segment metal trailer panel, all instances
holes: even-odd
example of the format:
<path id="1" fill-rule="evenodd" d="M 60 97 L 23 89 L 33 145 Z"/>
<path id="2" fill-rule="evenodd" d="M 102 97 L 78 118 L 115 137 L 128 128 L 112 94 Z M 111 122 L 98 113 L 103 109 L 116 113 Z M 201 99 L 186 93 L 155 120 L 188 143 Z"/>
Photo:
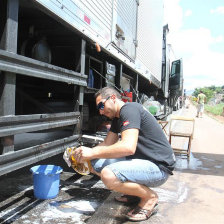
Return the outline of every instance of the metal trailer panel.
<path id="1" fill-rule="evenodd" d="M 138 1 L 136 0 L 131 0 L 131 5 L 129 0 L 88 0 L 84 1 L 80 0 L 33 0 L 41 5 L 50 12 L 54 14 L 55 18 L 59 18 L 69 24 L 75 29 L 90 39 L 94 42 L 98 42 L 105 51 L 110 54 L 114 56 L 139 74 L 144 75 L 145 72 L 140 70 L 137 72 L 136 67 L 134 60 L 136 54 L 135 50 L 136 46 L 136 16 Z M 122 41 L 118 41 L 116 37 L 116 23 L 125 31 L 125 40 L 123 45 Z M 125 13 L 121 13 L 126 9 Z M 124 24 L 128 22 L 128 25 Z M 133 20 L 135 22 L 132 24 Z"/>
<path id="2" fill-rule="evenodd" d="M 137 4 L 136 0 L 84 0 L 86 1 L 78 0 L 51 0 L 47 1 L 41 0 L 34 0 L 45 6 L 49 10 L 57 15 L 67 22 L 75 28 L 89 37 L 94 41 L 99 42 L 102 46 L 106 47 L 113 42 L 116 46 L 116 47 L 120 49 L 131 58 L 135 60 L 136 36 L 137 10 Z M 117 26 L 122 30 L 125 40 L 116 37 L 117 30 Z"/>
<path id="3" fill-rule="evenodd" d="M 148 69 L 149 79 L 153 79 L 153 77 L 157 79 L 160 84 L 161 82 L 161 78 L 162 56 L 162 48 L 163 26 L 163 0 L 141 0 L 139 5 L 138 12 L 138 23 L 137 38 L 138 42 L 137 53 L 137 61 L 140 62 L 138 66 L 142 66 L 141 63 Z"/>
<path id="4" fill-rule="evenodd" d="M 164 69 L 165 69 L 164 80 L 165 84 L 164 82 L 164 95 L 167 99 L 169 95 L 169 82 L 170 66 L 170 58 L 168 57 L 164 58 L 163 59 L 163 60 L 165 64 L 166 65 Z M 166 51 L 166 55 L 170 55 L 168 54 L 169 50 L 168 48 L 167 48 L 164 50 Z"/>
<path id="5" fill-rule="evenodd" d="M 95 21 L 100 24 L 102 28 L 107 30 L 107 31 L 109 34 L 111 30 L 112 18 L 112 0 L 84 0 L 86 1 L 80 0 L 73 0 L 77 6 L 81 9 Z"/>
<path id="6" fill-rule="evenodd" d="M 169 31 L 168 26 L 169 25 L 165 25 L 163 28 L 163 42 L 162 65 L 162 88 L 164 95 L 164 97 L 168 98 L 169 94 L 169 83 L 170 65 L 169 48 L 168 44 L 167 43 L 167 35 Z"/>
<path id="7" fill-rule="evenodd" d="M 115 57 L 133 70 L 159 87 L 161 83 L 161 57 L 163 56 L 158 54 L 162 52 L 162 31 L 163 25 L 159 22 L 162 22 L 161 14 L 163 9 L 162 0 L 144 0 L 140 1 L 140 5 L 138 0 L 98 0 L 88 0 L 84 1 L 78 0 L 33 0 L 43 6 L 57 17 L 69 24 L 94 42 L 98 42 L 105 51 Z M 118 41 L 116 37 L 116 24 L 124 31 L 125 41 L 124 39 L 123 44 L 121 40 Z M 144 32 L 144 25 L 148 26 L 147 33 L 150 33 L 150 39 L 147 38 Z M 137 25 L 136 19 L 138 13 L 140 20 Z M 150 58 L 153 54 L 153 59 L 148 64 L 148 58 Z M 149 40 L 151 41 L 151 46 L 154 48 L 148 48 Z M 149 23 L 141 23 L 145 20 L 149 21 Z M 136 29 L 139 34 L 137 39 Z M 142 11 L 138 11 L 139 5 L 141 10 Z M 138 44 L 137 53 L 136 52 L 136 47 Z M 149 14 L 148 8 L 151 10 Z M 156 19 L 152 18 L 156 15 Z M 140 25 L 140 29 L 136 28 Z M 138 60 L 135 60 L 137 55 Z"/>
<path id="8" fill-rule="evenodd" d="M 165 80 L 164 80 L 166 85 L 165 86 L 165 90 L 164 94 L 167 99 L 169 95 L 169 80 L 170 74 L 172 63 L 172 62 L 176 60 L 172 47 L 170 44 L 166 44 L 166 58 L 163 58 L 163 61 L 166 60 L 165 62 L 166 64 L 166 71 L 165 75 L 166 74 Z"/>
<path id="9" fill-rule="evenodd" d="M 112 38 L 112 40 L 116 45 L 118 47 L 131 58 L 134 60 L 136 56 L 136 32 L 137 20 L 138 2 L 135 0 L 114 0 L 113 17 Z M 126 39 L 119 38 L 117 36 L 117 32 L 119 28 L 121 33 L 121 36 Z"/>
<path id="10" fill-rule="evenodd" d="M 58 17 L 65 21 L 73 27 L 94 41 L 99 42 L 103 46 L 107 46 L 111 41 L 111 35 L 112 13 L 112 0 L 91 0 L 93 1 L 87 0 L 83 1 L 79 0 L 33 0 L 39 3 L 52 12 Z"/>

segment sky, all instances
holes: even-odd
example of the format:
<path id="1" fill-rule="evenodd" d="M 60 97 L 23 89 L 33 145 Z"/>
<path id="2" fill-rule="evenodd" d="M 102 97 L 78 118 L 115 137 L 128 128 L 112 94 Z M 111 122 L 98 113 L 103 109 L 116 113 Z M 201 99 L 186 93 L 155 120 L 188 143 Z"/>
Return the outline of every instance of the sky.
<path id="1" fill-rule="evenodd" d="M 183 59 L 183 65 L 184 87 L 187 91 L 202 87 L 211 86 L 211 85 L 220 86 L 224 86 L 224 0 L 164 0 L 164 8 L 165 12 L 164 19 L 164 24 L 168 23 L 169 29 L 168 41 L 172 46 L 176 59 L 181 58 Z"/>

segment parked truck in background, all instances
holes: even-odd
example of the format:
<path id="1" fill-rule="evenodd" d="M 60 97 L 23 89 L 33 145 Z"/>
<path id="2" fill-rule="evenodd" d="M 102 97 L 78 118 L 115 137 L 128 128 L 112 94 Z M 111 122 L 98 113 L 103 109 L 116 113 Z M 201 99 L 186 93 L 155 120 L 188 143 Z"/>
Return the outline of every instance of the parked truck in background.
<path id="1" fill-rule="evenodd" d="M 157 119 L 165 119 L 172 110 L 183 89 L 182 60 L 171 61 L 171 48 L 166 42 L 168 26 L 163 26 L 163 0 L 157 0 L 65 0 L 0 0 L 0 7 L 0 146 L 0 175 L 2 175 L 61 153 L 68 147 L 79 145 L 83 140 L 81 135 L 86 134 L 94 136 L 105 133 L 109 121 L 100 116 L 95 106 L 94 94 L 101 88 L 107 86 L 112 86 L 122 93 L 124 101 L 134 101 L 147 105 L 149 110 L 156 104 L 154 114 Z"/>

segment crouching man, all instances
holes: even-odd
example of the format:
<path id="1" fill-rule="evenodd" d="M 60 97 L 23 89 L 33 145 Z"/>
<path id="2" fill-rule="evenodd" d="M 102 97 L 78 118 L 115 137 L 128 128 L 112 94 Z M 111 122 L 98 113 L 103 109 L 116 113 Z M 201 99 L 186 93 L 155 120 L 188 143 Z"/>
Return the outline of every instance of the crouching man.
<path id="1" fill-rule="evenodd" d="M 159 186 L 166 182 L 168 178 L 172 173 L 175 163 L 175 158 L 171 147 L 161 128 L 154 117 L 140 104 L 133 102 L 124 103 L 121 99 L 120 94 L 114 89 L 110 87 L 105 87 L 97 92 L 95 95 L 97 108 L 100 114 L 112 119 L 111 127 L 104 141 L 94 148 L 90 148 L 82 146 L 75 150 L 74 155 L 79 163 L 90 159 L 93 168 L 92 172 L 100 176 L 102 181 L 108 189 L 122 193 L 122 196 L 114 199 L 121 202 L 129 202 L 137 198 L 139 202 L 137 206 L 126 214 L 127 219 L 134 221 L 142 221 L 147 219 L 152 215 L 156 213 L 158 205 L 158 195 L 150 188 Z M 119 132 L 122 138 L 119 141 Z"/>

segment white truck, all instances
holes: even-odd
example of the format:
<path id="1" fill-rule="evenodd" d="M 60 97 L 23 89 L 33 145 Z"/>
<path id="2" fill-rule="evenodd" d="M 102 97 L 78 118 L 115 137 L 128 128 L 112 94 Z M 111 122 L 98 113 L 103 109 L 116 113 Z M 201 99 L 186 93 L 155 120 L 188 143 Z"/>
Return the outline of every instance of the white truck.
<path id="1" fill-rule="evenodd" d="M 95 106 L 94 94 L 99 89 L 105 86 L 113 86 L 122 93 L 124 101 L 136 101 L 143 104 L 153 100 L 157 106 L 155 113 L 156 119 L 164 119 L 171 111 L 182 91 L 183 86 L 182 65 L 182 60 L 174 61 L 171 70 L 170 49 L 166 41 L 168 26 L 163 26 L 163 0 L 0 0 L 0 7 L 0 145 L 0 175 L 4 174 L 62 153 L 68 146 L 81 144 L 83 133 L 94 136 L 104 135 L 109 121 L 99 116 Z M 91 142 L 98 141 L 92 137 Z"/>

